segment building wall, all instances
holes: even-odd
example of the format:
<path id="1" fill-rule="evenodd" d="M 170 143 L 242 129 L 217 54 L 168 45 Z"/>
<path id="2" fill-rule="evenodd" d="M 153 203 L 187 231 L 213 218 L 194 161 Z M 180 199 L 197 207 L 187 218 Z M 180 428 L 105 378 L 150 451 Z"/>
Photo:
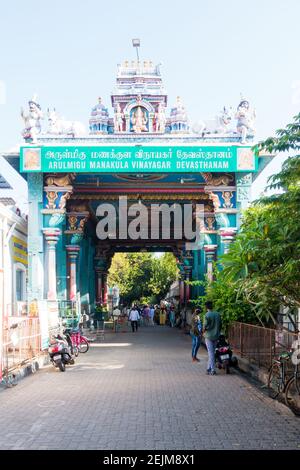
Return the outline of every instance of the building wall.
<path id="1" fill-rule="evenodd" d="M 0 268 L 1 278 L 0 299 L 1 317 L 20 314 L 22 310 L 18 310 L 19 302 L 26 301 L 27 267 L 28 263 L 27 248 L 27 223 L 23 218 L 17 215 L 10 209 L 4 206 L 0 206 Z M 19 277 L 22 281 L 22 295 L 20 299 L 17 299 L 17 275 L 18 271 L 23 275 Z"/>

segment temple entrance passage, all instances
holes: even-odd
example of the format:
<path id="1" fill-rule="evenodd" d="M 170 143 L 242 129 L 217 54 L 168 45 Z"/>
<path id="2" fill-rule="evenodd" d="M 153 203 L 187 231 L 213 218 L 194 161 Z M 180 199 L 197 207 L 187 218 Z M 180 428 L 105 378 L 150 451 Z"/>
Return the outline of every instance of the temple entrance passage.
<path id="1" fill-rule="evenodd" d="M 175 326 L 175 314 L 179 315 L 180 311 L 179 286 L 179 270 L 177 265 L 177 261 L 173 253 L 168 252 L 162 253 L 151 253 L 143 251 L 136 253 L 127 253 L 121 252 L 117 253 L 113 256 L 111 265 L 108 274 L 108 282 L 110 289 L 111 295 L 108 296 L 108 310 L 110 311 L 120 330 L 124 330 L 126 321 L 129 325 L 133 317 L 137 317 L 138 322 L 137 326 L 145 326 L 164 325 Z M 177 293 L 169 288 L 177 286 Z"/>

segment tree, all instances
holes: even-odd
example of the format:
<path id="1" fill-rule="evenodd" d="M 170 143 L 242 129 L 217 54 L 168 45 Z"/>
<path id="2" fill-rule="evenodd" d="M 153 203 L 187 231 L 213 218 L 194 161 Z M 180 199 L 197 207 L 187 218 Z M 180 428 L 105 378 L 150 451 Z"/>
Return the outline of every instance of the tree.
<path id="1" fill-rule="evenodd" d="M 296 330 L 296 323 L 292 316 L 292 312 L 300 307 L 300 159 L 298 154 L 300 145 L 300 114 L 297 114 L 292 124 L 287 125 L 286 129 L 281 129 L 276 132 L 276 137 L 269 138 L 257 145 L 255 151 L 266 150 L 272 152 L 292 151 L 293 155 L 285 161 L 280 172 L 269 178 L 269 188 L 282 191 L 271 196 L 260 198 L 248 209 L 244 212 L 241 230 L 227 253 L 221 259 L 221 271 L 216 274 L 216 280 L 206 288 L 206 298 L 210 297 L 216 301 L 216 307 L 225 312 L 227 321 L 242 319 L 246 317 L 264 324 L 276 324 L 280 305 L 285 306 L 290 313 L 290 319 Z"/>
<path id="2" fill-rule="evenodd" d="M 117 285 L 120 290 L 120 294 L 124 303 L 130 304 L 135 301 L 140 301 L 143 303 L 155 303 L 165 296 L 169 289 L 171 284 L 176 278 L 178 274 L 175 257 L 170 253 L 166 253 L 162 256 L 158 258 L 149 253 L 117 253 L 113 258 L 111 267 L 109 271 L 108 281 L 109 285 Z"/>

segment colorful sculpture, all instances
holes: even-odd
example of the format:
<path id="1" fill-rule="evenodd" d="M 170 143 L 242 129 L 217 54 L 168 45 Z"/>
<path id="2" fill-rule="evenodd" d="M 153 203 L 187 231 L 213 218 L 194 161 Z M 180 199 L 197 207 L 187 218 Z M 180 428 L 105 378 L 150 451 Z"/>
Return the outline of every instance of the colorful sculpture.
<path id="1" fill-rule="evenodd" d="M 31 139 L 33 144 L 37 143 L 37 137 L 39 133 L 40 135 L 41 129 L 41 125 L 40 120 L 43 119 L 43 114 L 40 106 L 37 102 L 37 97 L 36 95 L 28 102 L 29 110 L 27 115 L 21 107 L 21 117 L 23 118 L 25 125 L 22 135 L 26 139 Z"/>
<path id="2" fill-rule="evenodd" d="M 123 122 L 124 114 L 123 114 L 119 103 L 118 102 L 115 109 L 114 120 L 114 128 L 115 132 L 122 132 L 123 130 Z"/>
<path id="3" fill-rule="evenodd" d="M 133 124 L 132 128 L 134 132 L 139 133 L 148 131 L 147 125 L 146 125 L 148 121 L 145 110 L 144 112 L 140 106 L 139 105 L 132 113 L 131 122 Z"/>
<path id="4" fill-rule="evenodd" d="M 62 118 L 57 114 L 55 108 L 51 112 L 48 107 L 47 117 L 48 115 L 48 129 L 47 133 L 57 135 L 71 135 L 74 137 L 78 136 L 82 136 L 86 134 L 86 131 L 84 125 L 78 121 L 68 121 Z"/>
<path id="5" fill-rule="evenodd" d="M 241 143 L 244 144 L 246 143 L 247 135 L 251 134 L 253 135 L 255 131 L 254 128 L 254 123 L 256 116 L 255 110 L 250 108 L 250 105 L 248 100 L 241 98 L 237 111 L 235 116 L 237 120 L 237 131 L 241 136 Z"/>

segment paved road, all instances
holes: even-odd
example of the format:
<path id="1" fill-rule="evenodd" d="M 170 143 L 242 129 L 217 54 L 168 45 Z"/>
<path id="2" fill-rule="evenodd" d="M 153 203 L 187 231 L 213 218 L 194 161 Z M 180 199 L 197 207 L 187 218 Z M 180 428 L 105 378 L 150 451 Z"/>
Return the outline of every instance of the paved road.
<path id="1" fill-rule="evenodd" d="M 156 326 L 141 329 L 136 333 L 109 333 L 103 342 L 95 344 L 87 354 L 81 355 L 74 366 L 69 366 L 64 374 L 50 366 L 23 380 L 16 387 L 0 391 L 0 449 L 7 449 L 160 449 L 300 449 L 300 419 L 295 417 L 282 405 L 278 405 L 237 373 L 227 376 L 221 372 L 216 376 L 206 376 L 206 351 L 202 349 L 199 363 L 192 363 L 190 355 L 191 339 L 179 330 Z"/>

